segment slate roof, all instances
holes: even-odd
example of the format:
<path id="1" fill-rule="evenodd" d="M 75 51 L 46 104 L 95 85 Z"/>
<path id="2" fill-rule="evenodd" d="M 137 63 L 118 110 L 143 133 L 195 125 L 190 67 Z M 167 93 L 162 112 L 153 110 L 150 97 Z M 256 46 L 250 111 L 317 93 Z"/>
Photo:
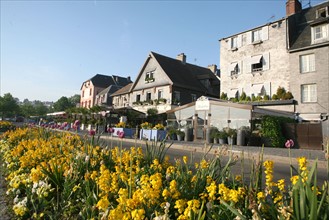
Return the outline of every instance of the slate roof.
<path id="1" fill-rule="evenodd" d="M 110 85 L 110 86 L 103 90 L 98 94 L 98 96 L 101 95 L 109 93 L 111 94 L 117 91 L 122 88 L 122 86 L 114 85 Z"/>
<path id="2" fill-rule="evenodd" d="M 124 86 L 131 82 L 130 78 L 127 78 L 113 75 L 113 76 L 104 75 L 100 74 L 96 74 L 96 75 L 89 79 L 89 80 L 85 81 L 86 82 L 90 80 L 91 81 L 95 87 L 106 88 L 112 85 Z"/>
<path id="3" fill-rule="evenodd" d="M 112 94 L 110 95 L 113 96 L 124 94 L 129 93 L 131 86 L 132 88 L 133 83 L 129 83 L 129 84 L 121 88 Z"/>
<path id="4" fill-rule="evenodd" d="M 209 78 L 218 81 L 219 85 L 219 81 L 211 70 L 207 68 L 198 66 L 192 64 L 186 63 L 184 64 L 182 61 L 161 55 L 154 52 L 151 53 L 157 61 L 161 67 L 173 83 L 173 85 L 183 88 L 197 90 L 204 92 L 206 94 L 213 94 L 206 87 L 202 85 L 199 79 L 205 78 Z M 217 93 L 212 95 L 218 95 Z"/>
<path id="5" fill-rule="evenodd" d="M 289 27 L 289 40 L 290 50 L 294 50 L 299 49 L 313 45 L 312 44 L 312 38 L 311 29 L 312 25 L 323 23 L 329 23 L 329 19 L 320 17 L 321 18 L 316 19 L 316 11 L 321 8 L 329 6 L 329 1 L 322 3 L 315 6 L 304 9 L 300 12 L 295 14 L 288 17 Z"/>

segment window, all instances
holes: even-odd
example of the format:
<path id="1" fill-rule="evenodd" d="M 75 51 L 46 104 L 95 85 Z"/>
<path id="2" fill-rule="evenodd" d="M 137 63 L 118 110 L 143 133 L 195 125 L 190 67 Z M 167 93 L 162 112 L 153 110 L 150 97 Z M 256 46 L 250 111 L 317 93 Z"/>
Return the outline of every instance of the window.
<path id="1" fill-rule="evenodd" d="M 328 7 L 323 7 L 325 8 L 321 8 L 316 11 L 316 18 L 324 18 L 329 17 Z"/>
<path id="2" fill-rule="evenodd" d="M 260 42 L 262 39 L 262 29 L 259 29 L 252 31 L 252 40 L 253 44 L 255 42 Z"/>
<path id="3" fill-rule="evenodd" d="M 196 94 L 191 94 L 191 98 L 192 102 L 197 100 Z"/>
<path id="4" fill-rule="evenodd" d="M 255 55 L 257 56 L 253 56 L 251 59 L 251 68 L 252 72 L 256 72 L 264 70 L 263 69 L 263 56 L 261 55 Z"/>
<path id="5" fill-rule="evenodd" d="M 162 90 L 158 90 L 158 99 L 164 98 L 163 97 L 163 91 Z"/>
<path id="6" fill-rule="evenodd" d="M 151 99 L 151 92 L 147 92 L 146 97 L 146 101 L 150 101 Z"/>
<path id="7" fill-rule="evenodd" d="M 138 94 L 136 96 L 136 102 L 140 102 L 141 98 L 141 96 L 142 95 Z"/>
<path id="8" fill-rule="evenodd" d="M 242 34 L 242 45 L 247 45 L 247 34 Z"/>
<path id="9" fill-rule="evenodd" d="M 307 55 L 301 55 L 300 58 L 300 71 L 301 73 L 305 73 L 315 71 L 315 58 L 314 54 L 309 54 Z"/>
<path id="10" fill-rule="evenodd" d="M 84 89 L 82 92 L 82 97 L 84 97 Z"/>
<path id="11" fill-rule="evenodd" d="M 319 25 L 312 28 L 313 36 L 313 41 L 316 41 L 328 38 L 328 24 L 321 24 L 323 25 Z"/>
<path id="12" fill-rule="evenodd" d="M 304 84 L 306 85 L 301 85 L 301 101 L 302 103 L 315 102 L 317 101 L 317 88 L 316 84 Z"/>
<path id="13" fill-rule="evenodd" d="M 154 80 L 154 70 L 152 71 L 146 72 L 145 81 L 149 82 L 153 82 Z"/>
<path id="14" fill-rule="evenodd" d="M 180 92 L 178 91 L 174 91 L 173 104 L 180 104 Z"/>
<path id="15" fill-rule="evenodd" d="M 236 37 L 232 37 L 231 42 L 231 49 L 236 49 L 237 47 L 237 42 L 238 38 Z"/>
<path id="16" fill-rule="evenodd" d="M 91 97 L 92 93 L 92 88 L 90 88 L 89 94 Z"/>
<path id="17" fill-rule="evenodd" d="M 236 63 L 231 63 L 230 68 L 230 76 L 233 76 L 238 74 L 238 69 L 239 71 L 238 67 L 238 64 Z"/>

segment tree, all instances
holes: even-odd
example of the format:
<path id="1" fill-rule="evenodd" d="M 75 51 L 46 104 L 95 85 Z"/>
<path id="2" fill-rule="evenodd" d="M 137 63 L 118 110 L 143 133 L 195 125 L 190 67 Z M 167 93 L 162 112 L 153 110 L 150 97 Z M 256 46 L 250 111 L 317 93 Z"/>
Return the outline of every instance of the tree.
<path id="1" fill-rule="evenodd" d="M 43 102 L 39 101 L 35 101 L 34 107 L 35 111 L 35 114 L 39 116 L 44 116 L 46 115 L 48 111 L 48 107 L 43 104 Z"/>
<path id="2" fill-rule="evenodd" d="M 80 103 L 80 95 L 76 94 L 77 95 L 74 95 L 70 97 L 69 98 L 70 103 L 71 102 L 74 107 L 78 106 L 76 105 Z"/>
<path id="3" fill-rule="evenodd" d="M 12 117 L 19 113 L 20 109 L 19 105 L 18 105 L 17 101 L 10 93 L 6 93 L 2 98 L 0 95 L 0 114 L 2 118 L 5 117 Z"/>
<path id="4" fill-rule="evenodd" d="M 36 115 L 34 106 L 33 106 L 31 102 L 27 100 L 24 100 L 22 105 L 20 106 L 22 115 L 26 117 Z"/>
<path id="5" fill-rule="evenodd" d="M 53 107 L 55 111 L 64 111 L 70 108 L 74 107 L 72 103 L 71 103 L 67 97 L 63 96 L 61 98 L 54 103 Z"/>

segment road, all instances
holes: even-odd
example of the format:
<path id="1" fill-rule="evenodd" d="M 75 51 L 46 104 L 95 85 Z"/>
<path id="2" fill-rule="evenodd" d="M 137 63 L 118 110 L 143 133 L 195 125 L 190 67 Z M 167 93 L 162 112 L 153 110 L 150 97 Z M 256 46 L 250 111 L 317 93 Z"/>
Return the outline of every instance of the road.
<path id="1" fill-rule="evenodd" d="M 198 151 L 185 149 L 178 149 L 175 147 L 170 147 L 166 154 L 170 157 L 170 162 L 174 163 L 175 159 L 180 159 L 184 156 L 188 156 L 189 160 L 193 159 L 193 163 L 198 162 L 204 157 L 206 153 Z M 240 157 L 235 165 L 231 167 L 232 174 L 237 175 L 241 175 L 243 170 L 245 181 L 249 180 L 253 162 L 256 165 L 258 158 L 253 159 L 245 158 L 243 159 Z M 275 159 L 274 162 L 274 181 L 281 179 L 285 179 L 286 183 L 290 182 L 290 163 L 285 160 L 279 160 Z M 317 177 L 318 185 L 322 185 L 325 180 L 328 180 L 328 174 L 326 168 L 322 166 L 323 167 L 318 167 L 317 172 Z M 122 144 L 123 148 L 129 148 L 135 145 L 135 143 L 127 142 L 123 138 Z M 222 164 L 226 164 L 229 158 L 228 154 L 221 157 Z M 206 159 L 210 159 L 215 156 L 212 152 L 206 155 Z M 294 157 L 293 160 L 292 165 L 297 168 L 298 166 L 297 162 Z M 136 147 L 137 146 L 141 146 L 145 151 L 145 144 L 136 143 Z M 117 142 L 113 142 L 113 146 L 117 144 Z M 293 175 L 297 174 L 294 171 Z M 237 156 L 236 154 L 232 156 Z"/>

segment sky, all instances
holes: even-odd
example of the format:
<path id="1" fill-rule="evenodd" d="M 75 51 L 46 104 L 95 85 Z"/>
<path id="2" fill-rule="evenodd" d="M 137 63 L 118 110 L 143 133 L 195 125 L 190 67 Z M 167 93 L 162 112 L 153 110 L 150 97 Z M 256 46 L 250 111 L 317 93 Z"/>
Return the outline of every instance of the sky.
<path id="1" fill-rule="evenodd" d="M 235 0 L 189 1 L 150 1 L 116 1 L 96 0 L 72 1 L 60 0 L 36 1 L 0 0 L 1 7 L 0 96 L 9 93 L 21 101 L 25 99 L 45 101 L 56 101 L 63 96 L 69 97 L 80 93 L 81 84 L 96 74 L 128 76 L 134 81 L 139 73 L 148 55 L 151 51 L 174 58 L 181 53 L 185 53 L 188 63 L 206 67 L 212 64 L 219 65 L 219 39 L 283 18 L 285 14 L 285 0 L 277 0 L 239 1 Z M 323 2 L 324 1 L 311 1 L 311 6 Z M 308 5 L 309 1 L 303 0 L 302 5 Z"/>

